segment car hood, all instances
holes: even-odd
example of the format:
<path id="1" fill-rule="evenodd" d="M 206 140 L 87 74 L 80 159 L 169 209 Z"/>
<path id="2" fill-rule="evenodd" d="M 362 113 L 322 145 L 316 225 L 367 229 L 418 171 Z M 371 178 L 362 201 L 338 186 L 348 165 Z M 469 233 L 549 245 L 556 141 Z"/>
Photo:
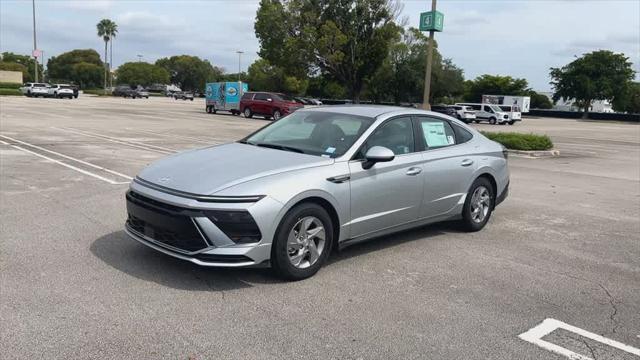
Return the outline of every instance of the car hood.
<path id="1" fill-rule="evenodd" d="M 280 173 L 313 167 L 333 164 L 333 159 L 237 143 L 221 145 L 186 151 L 158 160 L 143 170 L 137 177 L 148 182 L 179 191 L 202 195 L 209 195 L 229 187 L 248 181 Z"/>

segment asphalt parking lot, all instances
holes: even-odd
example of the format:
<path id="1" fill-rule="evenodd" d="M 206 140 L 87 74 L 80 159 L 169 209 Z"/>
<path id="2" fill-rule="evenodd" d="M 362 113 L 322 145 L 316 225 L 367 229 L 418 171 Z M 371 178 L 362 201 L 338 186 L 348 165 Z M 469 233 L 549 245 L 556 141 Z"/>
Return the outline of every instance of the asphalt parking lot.
<path id="1" fill-rule="evenodd" d="M 541 159 L 510 157 L 511 193 L 482 232 L 470 234 L 457 231 L 451 224 L 434 225 L 354 246 L 334 256 L 316 276 L 300 282 L 283 282 L 261 269 L 230 270 L 203 268 L 161 254 L 127 238 L 122 229 L 126 215 L 124 197 L 129 179 L 151 161 L 180 150 L 233 141 L 266 124 L 264 120 L 204 113 L 203 99 L 185 102 L 165 98 L 135 99 L 84 97 L 74 100 L 0 97 L 0 310 L 2 358 L 199 359 L 279 359 L 288 358 L 357 359 L 567 359 L 567 355 L 545 343 L 595 359 L 638 359 L 632 350 L 640 348 L 640 125 L 553 119 L 527 119 L 513 126 L 474 125 L 484 129 L 544 133 L 550 135 L 561 153 L 560 157 Z M 518 337 L 547 319 L 554 319 L 571 326 L 539 333 L 539 344 Z"/>

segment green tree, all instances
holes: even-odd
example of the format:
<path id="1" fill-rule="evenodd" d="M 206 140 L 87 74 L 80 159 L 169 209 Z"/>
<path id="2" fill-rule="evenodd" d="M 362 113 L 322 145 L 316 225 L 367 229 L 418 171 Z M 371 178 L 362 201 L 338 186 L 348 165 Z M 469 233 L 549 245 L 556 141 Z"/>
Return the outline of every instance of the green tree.
<path id="1" fill-rule="evenodd" d="M 110 71 L 111 65 L 107 58 L 107 48 L 108 44 L 118 31 L 116 23 L 109 19 L 103 19 L 96 25 L 97 31 L 97 35 L 103 39 L 105 44 L 104 51 L 104 62 L 105 66 L 104 79 L 104 86 L 105 92 L 107 87 L 107 76 Z"/>
<path id="2" fill-rule="evenodd" d="M 575 99 L 576 103 L 583 109 L 583 117 L 587 118 L 591 103 L 595 100 L 608 100 L 614 102 L 616 98 L 625 96 L 635 75 L 631 62 L 622 54 L 617 54 L 607 50 L 599 50 L 587 54 L 560 68 L 550 68 L 551 83 L 555 91 L 553 97 L 555 101 L 562 99 Z"/>
<path id="3" fill-rule="evenodd" d="M 99 86 L 101 82 L 101 77 L 103 70 L 102 66 L 91 63 L 83 62 L 72 64 L 71 69 L 71 77 L 74 82 L 78 84 L 80 88 L 94 88 Z"/>
<path id="4" fill-rule="evenodd" d="M 530 108 L 535 109 L 550 109 L 554 106 L 553 105 L 550 99 L 545 95 L 536 92 L 532 90 L 531 90 L 526 93 L 526 96 L 529 96 L 531 100 L 530 103 Z"/>
<path id="5" fill-rule="evenodd" d="M 640 114 L 640 82 L 631 82 L 628 87 L 622 96 L 619 96 L 614 99 L 612 104 L 614 111 Z"/>
<path id="6" fill-rule="evenodd" d="M 153 84 L 168 84 L 170 81 L 170 76 L 167 70 L 159 66 L 143 62 L 128 62 L 118 67 L 117 72 L 117 80 L 119 84 L 140 85 L 146 87 Z"/>
<path id="7" fill-rule="evenodd" d="M 260 44 L 260 56 L 273 64 L 277 64 L 282 67 L 287 75 L 302 80 L 306 77 L 320 73 L 327 75 L 343 84 L 354 101 L 358 101 L 365 86 L 386 58 L 391 44 L 398 34 L 399 28 L 394 21 L 397 13 L 394 0 L 366 0 L 350 1 L 328 0 L 261 0 L 256 18 L 255 31 Z"/>
<path id="8" fill-rule="evenodd" d="M 410 28 L 401 30 L 401 35 L 391 47 L 387 57 L 381 66 L 372 77 L 367 88 L 367 96 L 376 102 L 385 101 L 391 101 L 395 103 L 406 102 L 422 102 L 425 69 L 426 65 L 425 61 L 428 38 L 417 29 Z M 464 89 L 464 80 L 463 71 L 449 59 L 443 59 L 437 48 L 437 44 L 434 44 L 433 68 L 432 73 L 432 89 L 430 96 L 430 103 L 447 102 L 453 102 L 462 96 Z"/>
<path id="9" fill-rule="evenodd" d="M 480 76 L 473 80 L 465 81 L 465 99 L 470 102 L 480 102 L 482 99 L 482 95 L 501 95 L 526 96 L 529 90 L 527 80 L 523 79 L 513 78 L 510 76 L 490 75 L 486 74 Z"/>
<path id="10" fill-rule="evenodd" d="M 11 63 L 16 63 L 21 65 L 25 67 L 26 71 L 23 72 L 23 82 L 30 82 L 34 81 L 34 76 L 35 62 L 32 56 L 25 55 L 21 55 L 10 52 L 4 52 L 1 54 L 2 62 Z M 43 68 L 41 64 L 38 64 L 38 70 L 39 74 L 43 74 Z M 16 71 L 21 71 L 20 69 Z"/>
<path id="11" fill-rule="evenodd" d="M 264 59 L 259 59 L 252 63 L 249 67 L 246 79 L 252 89 L 263 91 L 281 92 L 289 94 L 301 95 L 305 93 L 309 83 L 308 78 L 301 78 L 291 75 L 287 75 L 283 68 L 275 66 Z"/>
<path id="12" fill-rule="evenodd" d="M 171 82 L 180 86 L 182 90 L 197 91 L 203 91 L 206 83 L 209 82 L 219 81 L 223 77 L 221 68 L 212 66 L 208 60 L 203 60 L 196 56 L 182 55 L 178 56 L 173 56 L 169 58 L 163 58 L 156 61 L 155 65 L 164 68 L 169 73 Z"/>
<path id="13" fill-rule="evenodd" d="M 95 87 L 101 84 L 99 77 L 96 82 L 92 77 L 93 70 L 87 71 L 96 67 L 80 66 L 83 71 L 78 72 L 76 68 L 74 71 L 74 65 L 83 63 L 94 65 L 101 68 L 105 67 L 100 59 L 100 55 L 93 49 L 77 49 L 69 52 L 63 53 L 55 57 L 51 57 L 48 61 L 47 66 L 47 75 L 50 81 L 55 82 L 69 82 L 76 83 L 83 88 Z"/>

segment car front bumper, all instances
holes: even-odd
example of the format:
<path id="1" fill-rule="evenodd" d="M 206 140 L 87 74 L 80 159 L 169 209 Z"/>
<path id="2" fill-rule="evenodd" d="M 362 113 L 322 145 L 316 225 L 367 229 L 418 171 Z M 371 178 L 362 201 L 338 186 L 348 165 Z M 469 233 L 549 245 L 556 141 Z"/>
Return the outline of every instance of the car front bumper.
<path id="1" fill-rule="evenodd" d="M 273 221 L 283 205 L 267 196 L 256 203 L 207 203 L 162 192 L 145 186 L 134 180 L 127 195 L 127 205 L 128 217 L 124 229 L 128 236 L 141 243 L 165 254 L 203 266 L 220 267 L 249 267 L 268 266 L 271 252 L 271 240 L 273 236 Z M 226 211 L 246 211 L 252 216 L 261 234 L 260 240 L 252 243 L 236 243 L 217 225 L 205 215 L 206 211 Z"/>

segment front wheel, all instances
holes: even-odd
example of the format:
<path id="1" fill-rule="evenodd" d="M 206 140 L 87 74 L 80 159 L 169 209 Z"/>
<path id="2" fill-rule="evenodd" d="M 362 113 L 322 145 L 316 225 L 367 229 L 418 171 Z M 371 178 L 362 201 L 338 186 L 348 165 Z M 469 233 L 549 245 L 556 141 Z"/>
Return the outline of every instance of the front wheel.
<path id="1" fill-rule="evenodd" d="M 494 207 L 494 199 L 493 188 L 490 182 L 485 177 L 480 177 L 474 181 L 467 194 L 463 208 L 461 224 L 464 229 L 470 232 L 480 231 L 486 224 L 490 218 Z"/>
<path id="2" fill-rule="evenodd" d="M 314 275 L 326 261 L 331 251 L 333 242 L 333 224 L 326 210 L 322 207 L 313 203 L 303 203 L 291 209 L 285 216 L 277 229 L 271 251 L 271 264 L 277 275 L 290 280 L 300 280 Z"/>
<path id="3" fill-rule="evenodd" d="M 273 119 L 277 121 L 278 120 L 282 117 L 280 116 L 282 116 L 280 111 L 279 110 L 275 110 L 273 113 Z"/>
<path id="4" fill-rule="evenodd" d="M 496 118 L 493 118 L 493 117 L 489 119 L 489 122 L 491 125 L 495 125 L 497 121 L 496 122 Z"/>
<path id="5" fill-rule="evenodd" d="M 478 124 L 480 123 L 480 120 L 475 120 L 475 123 Z"/>
<path id="6" fill-rule="evenodd" d="M 243 112 L 245 118 L 250 118 L 254 115 L 253 114 L 250 108 L 248 107 L 246 107 Z"/>
<path id="7" fill-rule="evenodd" d="M 514 125 L 515 121 L 509 121 L 508 124 L 510 125 Z"/>

